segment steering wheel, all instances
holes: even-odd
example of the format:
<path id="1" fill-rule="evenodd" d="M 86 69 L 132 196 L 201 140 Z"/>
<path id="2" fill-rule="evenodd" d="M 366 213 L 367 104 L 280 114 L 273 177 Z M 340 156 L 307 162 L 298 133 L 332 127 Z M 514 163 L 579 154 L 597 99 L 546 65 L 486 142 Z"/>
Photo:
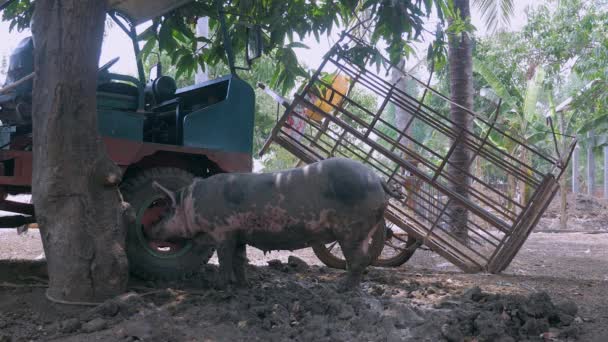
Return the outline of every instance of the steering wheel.
<path id="1" fill-rule="evenodd" d="M 109 67 L 110 68 L 119 61 L 120 57 L 116 57 L 106 63 L 98 69 L 98 73 L 102 73 L 108 71 Z"/>

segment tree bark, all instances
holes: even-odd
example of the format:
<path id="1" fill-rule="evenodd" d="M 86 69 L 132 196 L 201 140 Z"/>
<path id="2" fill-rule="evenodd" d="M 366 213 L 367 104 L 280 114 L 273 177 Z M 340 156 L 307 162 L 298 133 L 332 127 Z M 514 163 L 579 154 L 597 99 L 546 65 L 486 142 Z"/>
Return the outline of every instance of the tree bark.
<path id="1" fill-rule="evenodd" d="M 32 194 L 48 265 L 49 281 L 48 297 L 70 301 L 100 301 L 124 292 L 128 278 L 128 266 L 125 251 L 125 207 L 117 187 L 121 179 L 121 170 L 109 159 L 98 131 L 96 105 L 96 79 L 107 5 L 104 0 L 36 0 L 32 29 L 35 46 L 35 78 L 33 108 L 33 145 L 34 161 Z"/>
<path id="2" fill-rule="evenodd" d="M 449 34 L 448 39 L 449 48 L 448 52 L 451 100 L 464 108 L 471 109 L 473 104 L 472 41 L 467 31 L 457 34 Z M 467 174 L 470 169 L 470 154 L 463 144 L 458 144 L 450 157 L 447 172 L 453 180 L 451 184 L 452 190 L 468 198 L 470 180 Z M 468 238 L 467 226 L 468 222 L 468 212 L 465 206 L 451 201 L 450 213 L 452 222 L 451 227 L 454 234 L 466 242 Z M 472 124 L 470 117 L 461 107 L 452 104 L 450 110 L 451 118 L 459 128 L 470 129 Z M 470 6 L 468 0 L 454 0 L 454 6 L 463 20 L 468 20 L 470 16 Z"/>

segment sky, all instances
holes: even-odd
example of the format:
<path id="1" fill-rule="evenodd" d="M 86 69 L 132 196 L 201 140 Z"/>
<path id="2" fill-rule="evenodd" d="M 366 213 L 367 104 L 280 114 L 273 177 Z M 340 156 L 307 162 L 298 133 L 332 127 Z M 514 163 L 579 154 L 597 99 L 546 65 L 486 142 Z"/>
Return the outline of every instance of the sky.
<path id="1" fill-rule="evenodd" d="M 117 25 L 112 25 L 106 32 L 106 36 L 104 42 L 100 59 L 100 66 L 114 57 L 120 57 L 120 61 L 112 68 L 112 72 L 136 75 L 136 65 L 133 50 L 130 39 L 126 35 Z M 329 49 L 338 38 L 340 32 L 336 32 L 330 37 L 321 37 L 321 41 L 317 42 L 313 37 L 308 37 L 303 41 L 310 49 L 297 49 L 298 59 L 303 63 L 310 67 L 314 68 L 320 64 L 322 57 Z M 28 36 L 30 32 L 18 32 L 14 31 L 9 33 L 8 27 L 8 23 L 0 22 L 0 59 L 3 56 L 9 56 L 11 51 L 16 47 L 20 40 Z M 515 12 L 511 20 L 510 30 L 514 31 L 522 28 L 526 22 L 525 10 L 529 5 L 534 7 L 544 2 L 543 0 L 515 0 Z M 483 23 L 477 10 L 473 8 L 472 19 L 473 23 L 478 29 L 477 34 L 482 36 L 488 34 L 485 29 Z M 417 46 L 421 56 L 424 56 L 426 47 L 429 42 L 425 42 Z M 435 24 L 432 18 L 428 24 L 430 28 L 434 28 Z M 4 76 L 0 74 L 0 84 L 4 83 Z M 147 24 L 141 24 L 138 30 L 143 30 Z M 412 60 L 411 63 L 416 62 Z"/>

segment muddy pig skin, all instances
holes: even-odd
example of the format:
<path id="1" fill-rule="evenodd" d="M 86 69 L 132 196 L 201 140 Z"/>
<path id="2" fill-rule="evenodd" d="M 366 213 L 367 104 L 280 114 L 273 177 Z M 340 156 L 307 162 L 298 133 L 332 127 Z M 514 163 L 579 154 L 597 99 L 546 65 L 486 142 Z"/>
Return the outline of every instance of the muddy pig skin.
<path id="1" fill-rule="evenodd" d="M 315 244 L 338 241 L 347 262 L 348 273 L 341 287 L 350 288 L 358 286 L 365 267 L 369 264 L 368 249 L 369 240 L 378 229 L 384 229 L 383 215 L 388 203 L 388 196 L 396 196 L 371 169 L 361 163 L 346 158 L 332 158 L 300 168 L 265 174 L 244 173 L 240 174 L 232 173 L 218 174 L 204 179 L 200 178 L 175 194 L 155 182 L 156 188 L 166 193 L 173 200 L 173 209 L 147 233 L 156 240 L 192 239 L 208 242 L 216 246 L 220 265 L 220 287 L 234 280 L 239 284 L 245 284 L 246 245 L 251 245 L 265 251 L 276 250 L 296 250 Z"/>

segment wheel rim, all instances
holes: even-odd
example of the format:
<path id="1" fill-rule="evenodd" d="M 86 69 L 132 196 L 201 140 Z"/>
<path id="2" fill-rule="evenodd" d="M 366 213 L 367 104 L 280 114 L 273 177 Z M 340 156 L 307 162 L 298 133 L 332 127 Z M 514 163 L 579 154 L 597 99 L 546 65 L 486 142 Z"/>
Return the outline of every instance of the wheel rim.
<path id="1" fill-rule="evenodd" d="M 324 246 L 327 251 L 330 255 L 338 260 L 343 261 L 345 260 L 344 256 L 341 250 L 341 248 L 337 241 L 334 241 L 334 242 L 326 244 Z"/>
<path id="2" fill-rule="evenodd" d="M 404 231 L 398 228 L 391 226 L 387 227 L 385 242 L 383 250 L 378 259 L 387 260 L 391 260 L 399 257 L 404 253 L 409 253 L 412 243 L 408 234 Z"/>
<path id="3" fill-rule="evenodd" d="M 168 208 L 169 202 L 163 197 L 158 196 L 151 198 L 142 205 L 138 212 L 135 223 L 135 230 L 139 243 L 147 252 L 155 257 L 168 259 L 180 257 L 188 252 L 193 246 L 190 241 L 184 241 L 179 243 L 155 240 L 152 240 L 147 237 L 145 232 L 155 223 L 159 221 L 163 214 Z"/>

